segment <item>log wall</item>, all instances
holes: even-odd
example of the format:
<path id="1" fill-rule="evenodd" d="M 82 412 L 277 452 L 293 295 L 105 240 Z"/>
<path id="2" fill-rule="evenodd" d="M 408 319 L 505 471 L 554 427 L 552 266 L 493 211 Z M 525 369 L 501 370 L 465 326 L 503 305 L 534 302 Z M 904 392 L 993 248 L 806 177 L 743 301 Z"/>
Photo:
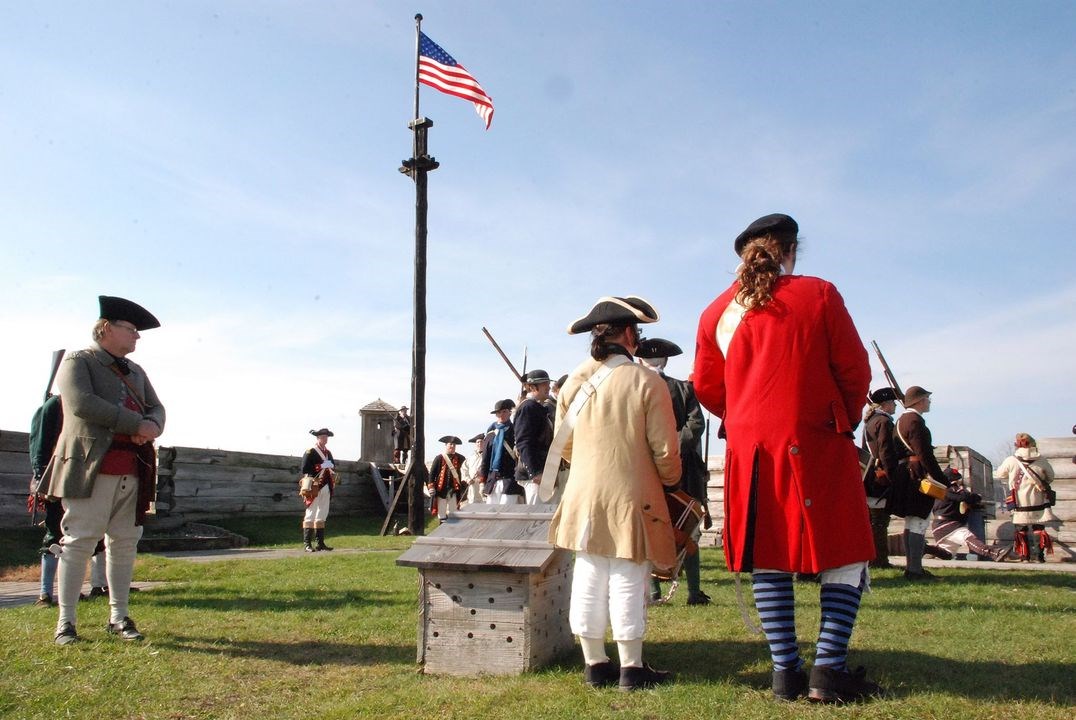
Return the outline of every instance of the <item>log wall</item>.
<path id="1" fill-rule="evenodd" d="M 1058 520 L 1047 527 L 1055 542 L 1055 553 L 1047 559 L 1053 561 L 1076 561 L 1076 441 L 1076 437 L 1064 438 L 1047 438 L 1038 442 L 1041 456 L 1053 467 L 1056 479 L 1053 485 L 1059 499 L 1053 510 Z M 966 475 L 970 475 L 974 490 L 981 493 L 987 501 L 1002 500 L 1007 491 L 1001 481 L 992 480 L 993 467 L 982 455 L 966 447 L 953 447 L 951 453 L 946 452 L 946 446 L 939 446 L 936 453 L 944 469 L 947 456 L 968 467 L 957 467 Z M 708 460 L 710 475 L 708 486 L 709 508 L 714 521 L 711 530 L 704 532 L 699 545 L 713 547 L 721 545 L 721 528 L 723 520 L 724 478 L 724 456 L 711 456 Z M 987 541 L 1011 541 L 1014 535 L 1010 515 L 1000 503 L 987 514 L 986 531 Z M 890 534 L 899 533 L 903 530 L 902 518 L 893 518 L 890 527 Z M 967 468 L 972 466 L 976 469 L 969 473 Z"/>
<path id="2" fill-rule="evenodd" d="M 278 515 L 300 517 L 304 508 L 298 493 L 299 457 L 179 447 L 160 447 L 158 453 L 158 515 L 153 522 L 168 525 L 194 521 L 204 521 L 241 514 L 268 516 Z M 0 527 L 18 527 L 29 523 L 26 502 L 31 474 L 28 453 L 28 435 L 24 433 L 0 431 Z M 384 509 L 373 482 L 369 464 L 340 460 L 336 463 L 340 482 L 333 497 L 332 515 L 383 515 Z"/>

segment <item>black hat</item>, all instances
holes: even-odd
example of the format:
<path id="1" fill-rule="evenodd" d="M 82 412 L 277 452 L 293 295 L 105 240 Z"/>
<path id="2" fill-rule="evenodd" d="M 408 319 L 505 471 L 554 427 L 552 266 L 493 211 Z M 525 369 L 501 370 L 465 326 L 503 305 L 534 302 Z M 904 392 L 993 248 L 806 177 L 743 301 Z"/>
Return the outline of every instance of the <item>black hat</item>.
<path id="1" fill-rule="evenodd" d="M 889 401 L 895 401 L 900 399 L 896 391 L 891 387 L 886 386 L 878 389 L 870 393 L 868 397 L 872 403 L 879 404 Z"/>
<path id="2" fill-rule="evenodd" d="M 905 392 L 902 402 L 905 407 L 912 405 L 929 396 L 933 393 L 919 386 L 910 386 Z"/>
<path id="3" fill-rule="evenodd" d="M 481 433 L 477 434 L 467 441 L 472 443 L 477 442 L 482 439 L 485 435 L 485 433 Z"/>
<path id="4" fill-rule="evenodd" d="M 160 327 L 160 323 L 157 318 L 144 308 L 138 304 L 120 297 L 106 296 L 99 296 L 100 318 L 111 321 L 123 321 L 131 323 L 139 332 Z"/>
<path id="5" fill-rule="evenodd" d="M 568 334 L 580 334 L 592 330 L 597 324 L 621 324 L 652 323 L 659 320 L 658 313 L 649 302 L 635 296 L 617 297 L 607 296 L 599 299 L 592 308 L 587 315 L 573 322 L 568 329 Z"/>
<path id="6" fill-rule="evenodd" d="M 523 377 L 523 384 L 537 385 L 551 382 L 549 375 L 545 370 L 537 369 L 527 372 Z"/>
<path id="7" fill-rule="evenodd" d="M 562 388 L 565 384 L 568 378 L 568 374 L 563 374 L 556 382 L 556 384 L 558 389 Z M 1076 428 L 1074 428 L 1074 433 L 1076 433 Z"/>
<path id="8" fill-rule="evenodd" d="M 445 444 L 449 443 L 453 443 L 457 445 L 462 444 L 462 441 L 456 436 L 451 435 L 441 436 L 438 441 Z"/>
<path id="9" fill-rule="evenodd" d="M 316 436 L 327 435 L 325 436 L 333 437 L 334 433 L 328 429 L 323 427 L 323 428 L 316 430 L 311 430 L 309 431 L 311 435 Z"/>
<path id="10" fill-rule="evenodd" d="M 744 246 L 752 239 L 768 234 L 781 235 L 790 235 L 795 236 L 798 232 L 798 224 L 793 218 L 784 214 L 776 213 L 761 217 L 750 224 L 735 240 L 734 246 L 737 256 L 741 254 Z"/>
<path id="11" fill-rule="evenodd" d="M 511 410 L 515 408 L 515 402 L 510 399 L 504 399 L 496 402 L 493 409 L 490 414 L 495 414 L 504 410 Z"/>
<path id="12" fill-rule="evenodd" d="M 683 354 L 682 350 L 679 346 L 672 342 L 661 338 L 648 338 L 641 341 L 635 354 L 636 358 L 646 359 L 665 358 L 677 356 Z"/>

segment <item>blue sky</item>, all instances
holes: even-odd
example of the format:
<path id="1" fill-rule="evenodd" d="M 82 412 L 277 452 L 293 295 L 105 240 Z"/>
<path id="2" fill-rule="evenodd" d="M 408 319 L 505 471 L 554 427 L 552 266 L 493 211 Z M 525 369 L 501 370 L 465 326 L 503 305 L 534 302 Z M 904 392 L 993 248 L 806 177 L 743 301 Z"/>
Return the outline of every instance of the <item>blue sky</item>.
<path id="1" fill-rule="evenodd" d="M 423 88 L 422 113 L 434 120 L 429 147 L 442 166 L 430 176 L 427 438 L 483 430 L 494 401 L 516 392 L 511 377 L 480 331 L 487 325 L 511 356 L 559 376 L 584 358 L 586 340 L 566 335 L 565 327 L 603 294 L 642 294 L 663 314 L 647 334 L 672 339 L 689 352 L 669 362 L 671 375 L 688 376 L 698 313 L 732 281 L 734 235 L 759 215 L 781 210 L 798 218 L 804 242 L 798 272 L 828 278 L 842 291 L 865 343 L 877 339 L 904 385 L 920 384 L 935 392 L 930 422 L 937 444 L 970 445 L 995 460 L 1016 431 L 1060 437 L 1075 423 L 1076 286 L 1072 228 L 1076 191 L 1076 5 L 1067 2 L 479 3 L 188 2 L 0 3 L 0 295 L 4 336 L 0 429 L 24 430 L 44 388 L 50 352 L 86 346 L 100 293 L 130 297 L 155 312 L 165 327 L 145 334 L 133 358 L 147 368 L 170 413 L 163 444 L 301 453 L 310 428 L 329 425 L 338 457 L 358 457 L 359 408 L 375 399 L 409 405 L 414 185 L 396 169 L 411 150 L 415 11 L 424 13 L 423 30 L 474 73 L 496 104 L 488 133 L 469 103 Z"/>

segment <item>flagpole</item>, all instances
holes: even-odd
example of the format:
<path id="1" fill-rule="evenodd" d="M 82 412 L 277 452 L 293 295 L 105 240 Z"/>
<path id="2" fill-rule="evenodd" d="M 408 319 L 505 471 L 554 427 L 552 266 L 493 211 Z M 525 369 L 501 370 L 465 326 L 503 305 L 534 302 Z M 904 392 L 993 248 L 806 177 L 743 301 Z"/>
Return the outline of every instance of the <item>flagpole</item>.
<path id="1" fill-rule="evenodd" d="M 428 472 L 425 463 L 425 433 L 426 335 L 427 319 L 426 296 L 427 261 L 427 174 L 440 165 L 427 151 L 427 132 L 434 122 L 418 115 L 418 70 L 422 16 L 416 13 L 416 61 L 415 118 L 408 124 L 413 132 L 413 156 L 403 161 L 399 171 L 413 179 L 416 191 L 415 214 L 415 255 L 413 304 L 414 308 L 411 403 L 412 417 L 412 443 L 408 466 L 404 478 L 409 506 L 408 527 L 414 535 L 423 535 L 425 522 L 425 501 L 422 489 L 428 481 Z M 383 535 L 396 508 L 395 500 L 390 508 L 382 530 Z"/>
<path id="2" fill-rule="evenodd" d="M 423 18 L 421 14 L 415 14 L 416 28 L 415 53 L 415 78 L 414 101 L 414 120 L 420 119 L 419 102 L 419 69 L 420 57 L 421 35 L 421 23 Z"/>

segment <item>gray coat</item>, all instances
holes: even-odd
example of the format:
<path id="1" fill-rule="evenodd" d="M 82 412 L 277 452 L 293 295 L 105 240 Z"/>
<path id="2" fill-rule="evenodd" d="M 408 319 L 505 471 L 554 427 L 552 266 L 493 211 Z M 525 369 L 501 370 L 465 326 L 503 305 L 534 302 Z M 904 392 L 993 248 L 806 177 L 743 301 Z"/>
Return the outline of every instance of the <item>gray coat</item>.
<path id="1" fill-rule="evenodd" d="M 115 359 L 95 344 L 89 348 L 69 354 L 64 360 L 58 374 L 58 384 L 63 402 L 63 427 L 53 455 L 45 471 L 44 486 L 51 497 L 85 498 L 90 496 L 102 461 L 112 442 L 114 433 L 134 435 L 143 419 L 153 420 L 163 430 L 165 422 L 165 410 L 142 368 L 129 360 L 131 372 L 125 377 L 146 405 L 143 414 L 123 407 L 123 397 L 128 391 L 123 381 L 112 368 Z"/>

